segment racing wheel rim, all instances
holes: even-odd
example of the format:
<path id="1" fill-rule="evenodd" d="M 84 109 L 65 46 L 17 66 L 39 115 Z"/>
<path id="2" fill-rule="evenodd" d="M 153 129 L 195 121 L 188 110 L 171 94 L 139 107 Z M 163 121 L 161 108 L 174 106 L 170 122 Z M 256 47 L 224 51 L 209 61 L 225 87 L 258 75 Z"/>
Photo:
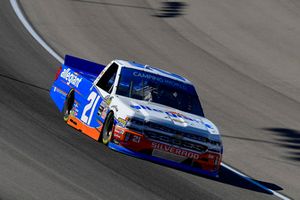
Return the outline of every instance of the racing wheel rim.
<path id="1" fill-rule="evenodd" d="M 111 141 L 113 134 L 113 114 L 111 113 L 109 113 L 106 121 L 104 124 L 102 134 L 102 143 L 106 145 Z"/>
<path id="2" fill-rule="evenodd" d="M 63 109 L 63 118 L 65 122 L 67 122 L 69 118 L 71 111 L 73 107 L 74 101 L 74 97 L 73 88 L 68 94 L 66 97 L 66 98 Z"/>

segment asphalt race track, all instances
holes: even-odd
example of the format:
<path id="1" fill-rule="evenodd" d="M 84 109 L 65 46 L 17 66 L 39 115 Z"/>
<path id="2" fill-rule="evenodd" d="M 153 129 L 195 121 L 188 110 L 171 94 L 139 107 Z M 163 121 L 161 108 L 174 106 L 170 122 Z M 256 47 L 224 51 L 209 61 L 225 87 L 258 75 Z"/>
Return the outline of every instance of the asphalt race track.
<path id="1" fill-rule="evenodd" d="M 225 150 L 224 155 L 224 162 L 244 173 L 263 185 L 292 199 L 300 199 L 300 44 L 300 3 L 295 0 L 232 0 L 214 1 L 196 0 L 178 1 L 134 0 L 20 0 L 23 11 L 34 28 L 59 55 L 71 54 L 105 64 L 115 58 L 132 60 L 157 66 L 188 77 L 197 87 L 207 117 L 218 125 L 222 133 Z M 278 199 L 277 197 L 254 185 L 226 168 L 222 167 L 219 179 L 213 179 L 197 175 L 190 174 L 114 152 L 102 145 L 67 126 L 49 96 L 49 90 L 59 64 L 25 29 L 11 7 L 9 0 L 1 0 L 0 5 L 0 182 L 0 200 L 23 199 L 155 199 Z"/>

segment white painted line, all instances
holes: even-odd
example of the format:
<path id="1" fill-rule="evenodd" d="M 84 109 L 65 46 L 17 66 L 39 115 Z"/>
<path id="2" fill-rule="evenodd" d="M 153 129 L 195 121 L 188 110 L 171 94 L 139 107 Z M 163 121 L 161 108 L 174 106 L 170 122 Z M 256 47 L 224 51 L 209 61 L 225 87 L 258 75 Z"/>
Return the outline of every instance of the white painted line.
<path id="1" fill-rule="evenodd" d="M 17 2 L 17 0 L 10 0 L 10 2 L 16 14 L 22 23 L 29 32 L 48 52 L 61 63 L 65 62 L 64 61 L 64 59 L 57 54 L 40 36 L 36 33 L 30 24 L 26 19 L 23 14 Z M 268 188 L 244 174 L 229 166 L 224 163 L 220 164 L 227 169 L 238 175 L 246 180 L 259 187 L 266 191 L 267 191 L 274 195 L 283 200 L 289 200 L 291 199 L 279 193 Z"/>
<path id="2" fill-rule="evenodd" d="M 279 198 L 283 200 L 289 200 L 291 199 L 275 191 L 270 189 L 256 181 L 241 172 L 240 172 L 224 163 L 221 163 L 222 166 L 238 175 L 246 180 L 259 187 L 266 191 L 267 191 Z"/>
<path id="3" fill-rule="evenodd" d="M 17 1 L 18 0 L 10 0 L 10 3 L 13 8 L 13 9 L 17 16 L 24 26 L 28 31 L 42 47 L 43 47 L 55 58 L 61 63 L 65 62 L 64 61 L 64 59 L 57 54 L 42 38 L 38 35 L 27 20 L 24 16 L 21 10 Z"/>

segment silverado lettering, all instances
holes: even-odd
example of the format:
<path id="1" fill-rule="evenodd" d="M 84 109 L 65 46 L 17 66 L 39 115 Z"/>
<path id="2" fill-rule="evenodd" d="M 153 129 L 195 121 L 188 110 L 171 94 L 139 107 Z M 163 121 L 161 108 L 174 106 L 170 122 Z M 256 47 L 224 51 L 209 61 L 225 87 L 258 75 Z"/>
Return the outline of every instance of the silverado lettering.
<path id="1" fill-rule="evenodd" d="M 160 150 L 167 152 L 169 152 L 177 155 L 186 157 L 194 159 L 199 159 L 199 154 L 185 150 L 181 149 L 168 145 L 155 142 L 152 142 L 152 148 Z"/>

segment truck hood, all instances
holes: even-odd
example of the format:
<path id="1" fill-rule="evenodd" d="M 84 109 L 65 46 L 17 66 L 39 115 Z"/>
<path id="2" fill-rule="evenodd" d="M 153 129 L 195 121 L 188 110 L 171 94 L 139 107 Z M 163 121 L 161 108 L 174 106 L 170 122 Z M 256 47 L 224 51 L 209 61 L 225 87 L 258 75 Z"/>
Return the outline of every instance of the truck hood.
<path id="1" fill-rule="evenodd" d="M 187 132 L 199 135 L 211 139 L 215 141 L 220 141 L 220 135 L 218 130 L 216 126 L 210 121 L 206 118 L 189 113 L 156 103 L 137 100 L 121 96 L 117 96 L 117 100 L 120 108 L 118 112 L 126 112 L 128 117 L 135 117 L 147 121 L 153 122 L 171 128 L 181 131 Z"/>

